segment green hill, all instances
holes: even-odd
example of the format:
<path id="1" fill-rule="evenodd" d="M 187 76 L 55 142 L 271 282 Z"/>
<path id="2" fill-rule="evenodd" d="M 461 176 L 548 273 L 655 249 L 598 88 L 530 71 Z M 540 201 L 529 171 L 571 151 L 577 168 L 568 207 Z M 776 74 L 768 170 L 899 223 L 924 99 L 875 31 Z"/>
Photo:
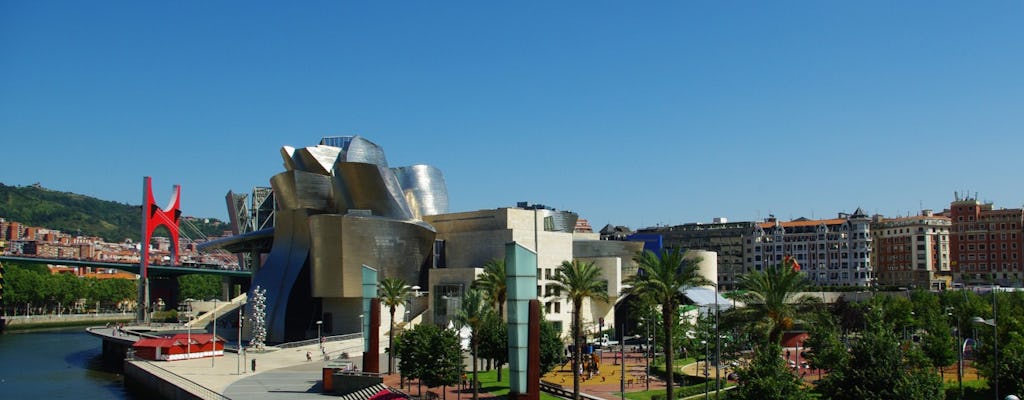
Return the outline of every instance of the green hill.
<path id="1" fill-rule="evenodd" d="M 98 236 L 109 242 L 120 242 L 128 238 L 138 242 L 141 232 L 141 206 L 108 201 L 73 193 L 50 190 L 37 185 L 27 186 L 6 186 L 0 182 L 0 217 L 29 226 L 33 226 L 59 230 L 73 235 Z M 219 236 L 224 231 L 229 229 L 229 224 L 215 219 L 195 219 L 185 217 L 206 236 Z M 203 237 L 190 228 L 182 225 L 182 236 L 194 238 Z M 156 236 L 161 236 L 159 228 Z"/>

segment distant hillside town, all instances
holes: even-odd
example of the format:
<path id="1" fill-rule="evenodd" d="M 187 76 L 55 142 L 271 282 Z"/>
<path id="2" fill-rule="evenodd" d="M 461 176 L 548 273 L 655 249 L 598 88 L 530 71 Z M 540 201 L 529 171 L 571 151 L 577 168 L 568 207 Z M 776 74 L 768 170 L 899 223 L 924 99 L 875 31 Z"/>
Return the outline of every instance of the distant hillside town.
<path id="1" fill-rule="evenodd" d="M 120 242 L 112 243 L 95 236 L 80 236 L 45 227 L 28 226 L 19 222 L 0 217 L 0 252 L 5 255 L 58 259 L 81 260 L 116 263 L 139 264 L 139 244 L 131 239 L 126 239 Z M 237 267 L 237 259 L 235 255 L 223 252 L 209 253 L 200 253 L 197 249 L 198 244 L 215 238 L 192 239 L 181 237 L 180 265 L 216 265 L 224 269 L 233 269 Z M 168 237 L 154 237 L 150 252 L 150 265 L 168 265 L 171 254 L 171 243 Z M 117 270 L 92 271 L 96 268 L 80 268 L 79 275 L 98 272 L 115 274 Z M 231 236 L 229 231 L 222 236 Z"/>

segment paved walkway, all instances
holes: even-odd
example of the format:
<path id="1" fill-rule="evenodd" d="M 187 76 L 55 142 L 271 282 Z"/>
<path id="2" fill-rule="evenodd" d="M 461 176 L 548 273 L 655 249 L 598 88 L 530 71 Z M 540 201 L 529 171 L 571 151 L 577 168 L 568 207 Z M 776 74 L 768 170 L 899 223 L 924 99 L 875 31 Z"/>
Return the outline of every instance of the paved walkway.
<path id="1" fill-rule="evenodd" d="M 317 356 L 320 352 L 319 345 L 314 343 L 306 346 L 287 348 L 270 347 L 265 352 L 248 352 L 243 355 L 228 353 L 220 357 L 164 362 L 134 361 L 157 367 L 161 371 L 178 376 L 189 384 L 203 387 L 231 399 L 261 400 L 266 399 L 309 399 L 313 396 L 322 396 L 322 370 L 328 362 Z M 615 399 L 620 397 L 622 369 L 618 358 L 610 351 L 602 355 L 598 373 L 581 381 L 581 392 L 600 398 Z M 650 390 L 665 390 L 665 382 L 655 378 L 646 381 L 646 361 L 641 353 L 627 353 L 625 367 L 627 392 Z M 325 343 L 325 350 L 333 359 L 343 352 L 358 354 L 361 347 L 360 339 L 331 342 Z M 543 377 L 546 382 L 559 385 L 568 390 L 572 389 L 572 373 L 568 365 L 562 365 Z M 415 396 L 421 395 L 416 381 L 401 383 L 398 373 L 384 376 L 384 384 Z M 471 398 L 472 392 L 469 388 L 450 387 L 428 389 L 444 399 Z M 703 365 L 691 364 L 683 367 L 683 372 L 692 375 L 703 375 Z M 381 368 L 387 370 L 387 358 L 382 355 L 380 361 Z M 361 356 L 348 359 L 358 366 L 362 365 Z M 479 396 L 484 399 L 496 397 L 482 391 Z M 504 379 L 508 379 L 508 366 L 503 369 Z M 251 370 L 253 359 L 257 361 L 255 372 Z M 313 360 L 307 361 L 307 351 Z M 722 377 L 729 373 L 723 368 Z M 427 392 L 428 388 L 422 387 L 423 393 Z M 713 367 L 709 372 L 714 375 Z"/>

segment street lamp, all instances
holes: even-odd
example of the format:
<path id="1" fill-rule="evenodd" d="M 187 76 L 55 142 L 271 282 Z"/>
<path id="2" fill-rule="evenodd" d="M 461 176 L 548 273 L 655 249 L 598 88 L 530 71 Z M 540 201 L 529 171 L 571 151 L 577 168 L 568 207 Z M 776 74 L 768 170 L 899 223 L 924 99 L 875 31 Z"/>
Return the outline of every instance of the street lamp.
<path id="1" fill-rule="evenodd" d="M 321 355 L 323 356 L 325 355 L 323 342 L 322 331 L 322 327 L 323 321 L 321 320 L 316 321 L 316 322 L 318 330 L 318 338 L 319 348 L 321 352 Z"/>
<path id="2" fill-rule="evenodd" d="M 705 386 L 705 400 L 708 400 L 709 396 L 709 364 L 708 366 L 709 360 L 709 342 L 705 340 L 701 340 L 701 344 L 705 346 L 705 364 L 704 368 Z"/>
<path id="3" fill-rule="evenodd" d="M 216 336 L 217 318 L 216 312 L 217 308 L 217 300 L 218 299 L 214 298 L 213 303 L 212 317 L 213 329 L 213 336 L 211 341 L 213 346 L 211 360 L 211 367 L 215 367 L 217 334 Z"/>
<path id="4" fill-rule="evenodd" d="M 998 378 L 999 370 L 998 347 L 997 309 L 997 292 L 996 287 L 993 283 L 992 291 L 993 303 L 993 318 L 990 320 L 986 320 L 980 317 L 974 317 L 971 321 L 977 324 L 985 324 L 993 327 L 993 339 L 994 371 L 994 391 L 996 400 L 999 400 L 999 387 Z"/>
<path id="5" fill-rule="evenodd" d="M 187 304 L 188 313 L 187 316 L 188 320 L 186 324 L 187 330 L 187 359 L 191 359 L 191 344 L 192 346 L 191 337 L 191 332 L 192 310 L 192 303 L 190 300 Z"/>
<path id="6" fill-rule="evenodd" d="M 237 362 L 238 360 L 237 371 L 238 375 L 242 375 L 242 365 L 245 365 L 242 361 L 242 356 L 244 352 L 244 348 L 242 344 L 242 329 L 244 318 L 243 311 L 241 308 L 237 311 L 239 312 L 238 321 L 238 336 L 237 334 L 238 350 L 236 356 Z"/>
<path id="7" fill-rule="evenodd" d="M 959 312 L 956 316 L 956 338 L 958 357 L 958 367 L 957 372 L 959 392 L 958 393 L 958 399 L 962 398 L 963 392 L 963 343 L 961 335 L 960 317 Z M 953 312 L 952 314 L 953 307 L 946 307 L 947 313 L 948 316 L 953 317 Z"/>
<path id="8" fill-rule="evenodd" d="M 976 317 L 972 318 L 972 323 L 988 325 L 993 327 L 993 346 L 994 364 L 995 366 L 993 375 L 994 377 L 994 386 L 995 398 L 998 400 L 999 396 L 998 376 L 999 372 L 998 347 L 998 331 L 995 316 L 995 308 L 993 308 L 994 318 L 987 320 L 980 317 Z"/>

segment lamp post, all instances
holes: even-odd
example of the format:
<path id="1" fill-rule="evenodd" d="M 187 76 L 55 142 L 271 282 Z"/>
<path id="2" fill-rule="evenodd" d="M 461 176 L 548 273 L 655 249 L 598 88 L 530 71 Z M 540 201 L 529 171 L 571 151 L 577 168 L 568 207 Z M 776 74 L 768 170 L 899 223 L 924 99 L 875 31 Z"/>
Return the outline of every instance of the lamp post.
<path id="1" fill-rule="evenodd" d="M 188 312 L 187 316 L 189 321 L 186 323 L 187 331 L 187 359 L 191 359 L 191 344 L 192 346 L 191 337 L 191 331 L 192 309 L 192 303 L 191 301 L 187 303 Z"/>
<path id="2" fill-rule="evenodd" d="M 993 296 L 993 317 L 990 321 L 977 316 L 972 319 L 973 323 L 988 325 L 993 327 L 993 344 L 994 370 L 994 387 L 995 399 L 999 400 L 999 385 L 998 381 L 999 375 L 998 340 L 997 315 L 997 300 L 995 287 L 993 286 L 992 294 Z"/>
<path id="3" fill-rule="evenodd" d="M 620 336 L 619 345 L 620 371 L 621 374 L 620 379 L 620 388 L 622 400 L 626 398 L 625 393 L 625 368 L 624 339 L 624 335 L 625 321 L 622 321 L 619 331 L 619 338 Z"/>
<path id="4" fill-rule="evenodd" d="M 645 355 L 644 353 L 645 359 L 646 390 L 649 391 L 650 389 L 650 357 L 651 353 L 650 342 L 650 321 L 643 325 L 645 326 Z"/>
<path id="5" fill-rule="evenodd" d="M 705 364 L 704 368 L 705 386 L 705 400 L 708 400 L 709 396 L 709 383 L 708 379 L 710 374 L 709 373 L 709 342 L 704 340 L 700 341 L 705 347 Z"/>
<path id="6" fill-rule="evenodd" d="M 215 367 L 217 334 L 216 336 L 217 318 L 216 312 L 217 308 L 217 300 L 218 299 L 214 298 L 212 314 L 213 336 L 211 341 L 212 345 L 211 367 Z"/>
<path id="7" fill-rule="evenodd" d="M 960 317 L 958 312 L 956 316 L 956 338 L 958 357 L 957 373 L 958 381 L 958 399 L 962 398 L 963 388 L 963 384 L 962 380 L 963 374 L 963 343 L 961 337 Z M 951 307 L 946 307 L 947 315 L 952 318 L 954 316 L 952 312 L 955 308 Z"/>
<path id="8" fill-rule="evenodd" d="M 243 364 L 241 360 L 242 354 L 244 352 L 244 348 L 242 344 L 242 327 L 244 319 L 243 313 L 242 309 L 239 309 L 237 337 L 237 341 L 238 349 L 236 356 L 237 364 L 237 371 L 238 375 L 241 375 L 241 369 Z"/>
<path id="9" fill-rule="evenodd" d="M 316 321 L 318 332 L 318 336 L 317 334 L 318 340 L 319 348 L 322 357 L 325 355 L 324 348 L 322 333 L 322 327 L 323 321 L 321 320 L 317 320 L 319 321 Z"/>

